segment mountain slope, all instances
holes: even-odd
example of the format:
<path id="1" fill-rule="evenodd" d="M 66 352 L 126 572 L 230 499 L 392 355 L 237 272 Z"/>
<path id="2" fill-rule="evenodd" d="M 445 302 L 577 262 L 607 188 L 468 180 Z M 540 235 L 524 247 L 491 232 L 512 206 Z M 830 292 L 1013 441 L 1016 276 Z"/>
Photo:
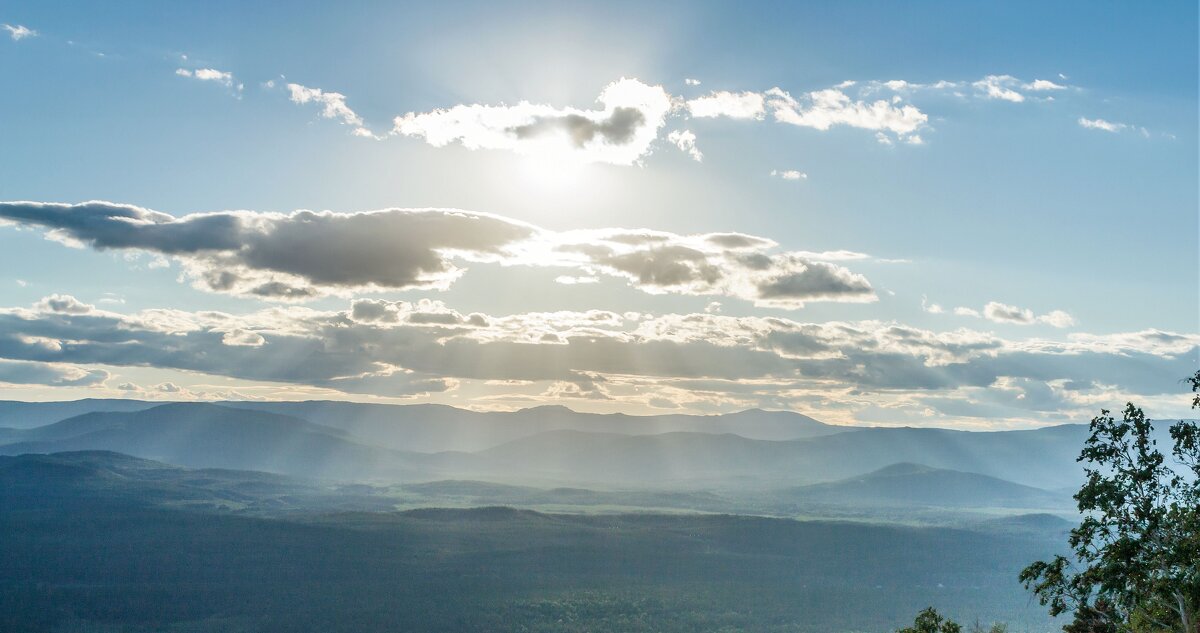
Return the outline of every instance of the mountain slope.
<path id="1" fill-rule="evenodd" d="M 404 472 L 405 454 L 366 446 L 347 440 L 343 431 L 327 428 L 289 416 L 196 403 L 175 403 L 129 413 L 91 413 L 23 432 L 21 440 L 0 446 L 0 454 L 43 453 L 88 450 L 108 450 L 189 467 L 259 470 L 307 477 L 352 478 L 372 477 L 384 474 L 399 475 Z"/>
<path id="2" fill-rule="evenodd" d="M 7 401 L 0 401 L 0 427 L 15 429 L 26 429 L 42 426 L 87 413 L 98 412 L 130 412 L 151 408 L 161 403 L 121 399 L 84 399 L 72 401 L 33 402 Z"/>

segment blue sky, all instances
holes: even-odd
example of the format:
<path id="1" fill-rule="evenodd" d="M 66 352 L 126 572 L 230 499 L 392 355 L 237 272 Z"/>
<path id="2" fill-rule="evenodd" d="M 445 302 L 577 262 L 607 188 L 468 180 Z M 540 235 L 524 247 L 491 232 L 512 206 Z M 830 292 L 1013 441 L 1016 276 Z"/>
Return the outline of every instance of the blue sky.
<path id="1" fill-rule="evenodd" d="M 0 109 L 0 202 L 0 292 L 0 397 L 379 398 L 504 409 L 555 401 L 581 409 L 643 413 L 727 411 L 755 406 L 795 409 L 829 421 L 974 427 L 1034 425 L 1078 419 L 1132 397 L 1173 416 L 1187 410 L 1178 380 L 1197 366 L 1200 320 L 1197 127 L 1197 9 L 1194 3 L 1095 3 L 459 4 L 309 3 L 283 8 L 225 3 L 17 3 L 0 8 L 0 74 L 8 88 Z M 233 238 L 200 231 L 203 218 L 236 226 Z M 333 212 L 314 221 L 288 214 L 299 209 Z"/>

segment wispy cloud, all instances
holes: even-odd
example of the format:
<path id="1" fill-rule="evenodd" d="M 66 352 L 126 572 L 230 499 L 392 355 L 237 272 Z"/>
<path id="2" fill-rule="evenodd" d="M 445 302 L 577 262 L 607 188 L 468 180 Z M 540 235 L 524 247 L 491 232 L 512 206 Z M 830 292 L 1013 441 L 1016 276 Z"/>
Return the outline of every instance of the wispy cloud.
<path id="1" fill-rule="evenodd" d="M 291 102 L 299 104 L 315 103 L 321 105 L 321 117 L 336 120 L 345 125 L 353 126 L 353 134 L 362 137 L 375 138 L 374 134 L 364 126 L 364 120 L 346 104 L 346 96 L 337 92 L 327 92 L 319 88 L 309 87 L 294 83 L 287 83 Z M 275 86 L 272 79 L 269 86 Z"/>
<path id="2" fill-rule="evenodd" d="M 696 145 L 696 136 L 691 130 L 676 130 L 669 133 L 667 139 L 682 151 L 689 155 L 692 159 L 698 162 L 702 161 L 703 155 Z"/>
<path id="3" fill-rule="evenodd" d="M 19 41 L 26 38 L 38 36 L 38 32 L 22 25 L 13 25 L 5 23 L 6 24 L 0 24 L 0 28 L 8 31 L 10 38 L 14 41 Z"/>
<path id="4" fill-rule="evenodd" d="M 1119 132 L 1128 128 L 1127 124 L 1115 122 L 1111 122 L 1100 118 L 1092 119 L 1088 119 L 1084 117 L 1080 117 L 1077 122 L 1081 127 L 1114 133 Z"/>
<path id="5" fill-rule="evenodd" d="M 195 79 L 200 81 L 216 83 L 222 85 L 235 91 L 240 95 L 245 86 L 241 82 L 236 82 L 233 73 L 212 68 L 201 68 L 197 69 L 177 68 L 175 72 L 177 76 Z"/>
<path id="6" fill-rule="evenodd" d="M 795 170 L 772 170 L 770 173 L 771 176 L 779 178 L 783 180 L 794 181 L 805 180 L 809 177 L 806 173 Z"/>
<path id="7" fill-rule="evenodd" d="M 956 307 L 953 311 L 955 315 L 981 318 L 998 323 L 1024 325 L 1043 324 L 1058 328 L 1066 328 L 1075 325 L 1076 321 L 1070 314 L 1062 310 L 1054 310 L 1038 316 L 1030 309 L 993 301 L 986 304 L 982 310 L 966 307 Z M 943 310 L 935 304 L 931 307 L 926 307 L 926 312 L 939 313 Z"/>

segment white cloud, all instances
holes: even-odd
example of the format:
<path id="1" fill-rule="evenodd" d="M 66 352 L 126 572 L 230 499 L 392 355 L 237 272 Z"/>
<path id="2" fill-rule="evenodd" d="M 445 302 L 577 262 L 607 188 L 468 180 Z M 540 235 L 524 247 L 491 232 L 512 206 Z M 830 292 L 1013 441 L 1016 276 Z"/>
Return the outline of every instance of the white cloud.
<path id="1" fill-rule="evenodd" d="M 795 170 L 772 170 L 769 175 L 785 180 L 792 181 L 807 180 L 808 176 L 806 173 Z"/>
<path id="2" fill-rule="evenodd" d="M 598 283 L 600 279 L 594 276 L 575 276 L 563 275 L 555 278 L 555 282 L 564 285 L 577 285 Z"/>
<path id="3" fill-rule="evenodd" d="M 95 306 L 81 302 L 71 295 L 54 294 L 40 300 L 35 306 L 35 309 L 50 312 L 74 314 L 84 314 L 90 312 L 95 309 Z"/>
<path id="4" fill-rule="evenodd" d="M 182 68 L 178 68 L 175 72 L 176 75 L 184 77 L 194 78 L 198 80 L 215 82 L 228 87 L 233 87 L 234 81 L 232 73 L 210 68 L 204 68 L 192 70 Z"/>
<path id="5" fill-rule="evenodd" d="M 1075 319 L 1067 312 L 1060 310 L 1054 310 L 1042 315 L 1037 315 L 1030 309 L 993 301 L 986 304 L 982 311 L 966 307 L 958 307 L 953 310 L 956 315 L 983 318 L 998 323 L 1002 323 L 1022 325 L 1043 324 L 1058 328 L 1067 328 L 1076 324 Z M 926 311 L 934 312 L 927 307 Z"/>
<path id="6" fill-rule="evenodd" d="M 294 83 L 288 83 L 287 87 L 290 94 L 290 99 L 293 103 L 302 104 L 315 103 L 321 106 L 321 117 L 340 121 L 344 125 L 354 126 L 352 133 L 356 136 L 375 138 L 374 134 L 364 126 L 364 120 L 347 105 L 345 95 L 335 92 L 326 92 L 321 89 L 309 87 Z"/>
<path id="7" fill-rule="evenodd" d="M 1081 117 L 1077 120 L 1079 125 L 1087 129 L 1094 129 L 1114 133 L 1122 131 L 1129 128 L 1128 124 L 1112 122 L 1100 118 L 1092 119 Z"/>
<path id="8" fill-rule="evenodd" d="M 1061 310 L 1054 310 L 1038 317 L 1038 321 L 1052 326 L 1058 328 L 1066 328 L 1075 325 L 1076 321 L 1069 313 Z"/>
<path id="9" fill-rule="evenodd" d="M 1020 81 L 1011 75 L 990 75 L 973 83 L 974 87 L 988 99 L 997 99 L 1017 103 L 1025 101 L 1025 96 L 1015 90 L 1013 86 L 1020 85 Z"/>
<path id="10" fill-rule="evenodd" d="M 9 32 L 11 39 L 15 41 L 19 41 L 25 38 L 38 36 L 38 32 L 22 25 L 0 24 L 0 27 Z"/>
<path id="11" fill-rule="evenodd" d="M 702 162 L 703 154 L 696 146 L 696 135 L 689 130 L 675 130 L 668 134 L 668 141 L 674 144 L 682 151 L 688 154 L 694 160 L 698 162 Z"/>
<path id="12" fill-rule="evenodd" d="M 441 147 L 456 142 L 469 149 L 487 149 L 506 150 L 521 154 L 553 157 L 558 160 L 573 160 L 627 165 L 638 164 L 650 151 L 673 106 L 671 96 L 660 86 L 652 86 L 635 79 L 622 78 L 604 88 L 597 100 L 603 107 L 594 111 L 524 102 L 511 106 L 499 105 L 464 104 L 424 113 L 409 113 L 394 120 L 393 134 L 423 138 L 430 145 Z"/>
<path id="13" fill-rule="evenodd" d="M 764 115 L 765 111 L 763 94 L 752 92 L 735 93 L 727 91 L 718 91 L 706 96 L 688 100 L 686 106 L 691 116 L 698 118 L 704 118 L 727 117 L 737 119 L 761 119 Z"/>
<path id="14" fill-rule="evenodd" d="M 689 86 L 697 86 L 701 84 L 701 80 L 690 78 L 685 78 L 685 84 Z"/>
<path id="15" fill-rule="evenodd" d="M 909 137 L 927 125 L 927 115 L 911 104 L 899 104 L 889 100 L 877 100 L 873 102 L 852 99 L 840 89 L 827 89 L 809 93 L 798 99 L 778 87 L 767 91 L 767 106 L 779 122 L 825 131 L 839 125 L 877 131 L 891 142 L 884 132 L 890 133 L 901 139 Z"/>
<path id="16" fill-rule="evenodd" d="M 1066 86 L 1055 83 L 1053 81 L 1041 79 L 1035 79 L 1033 82 L 1025 84 L 1022 87 L 1027 90 L 1036 91 L 1049 91 L 1062 90 L 1066 89 Z"/>

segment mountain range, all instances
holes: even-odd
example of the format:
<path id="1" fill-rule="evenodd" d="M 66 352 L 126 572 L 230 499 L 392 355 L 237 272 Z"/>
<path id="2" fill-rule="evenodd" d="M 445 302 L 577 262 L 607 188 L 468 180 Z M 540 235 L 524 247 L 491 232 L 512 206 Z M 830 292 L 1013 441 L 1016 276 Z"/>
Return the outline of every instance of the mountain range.
<path id="1" fill-rule="evenodd" d="M 644 419 L 636 416 L 580 414 L 561 407 L 542 407 L 507 413 L 482 413 L 430 405 L 401 406 L 346 403 L 143 403 L 139 410 L 135 401 L 91 401 L 108 410 L 85 413 L 33 428 L 14 418 L 14 411 L 40 421 L 79 410 L 80 403 L 48 403 L 43 408 L 3 406 L 5 423 L 27 428 L 0 428 L 0 454 L 41 453 L 86 450 L 108 450 L 185 466 L 245 469 L 327 479 L 407 481 L 469 479 L 540 485 L 676 487 L 783 487 L 835 481 L 864 474 L 901 462 L 978 474 L 1047 489 L 1077 486 L 1082 471 L 1074 461 L 1087 430 L 1079 424 L 1024 431 L 970 432 L 922 428 L 861 428 L 827 425 L 798 414 L 754 410 L 719 416 L 663 416 Z"/>

